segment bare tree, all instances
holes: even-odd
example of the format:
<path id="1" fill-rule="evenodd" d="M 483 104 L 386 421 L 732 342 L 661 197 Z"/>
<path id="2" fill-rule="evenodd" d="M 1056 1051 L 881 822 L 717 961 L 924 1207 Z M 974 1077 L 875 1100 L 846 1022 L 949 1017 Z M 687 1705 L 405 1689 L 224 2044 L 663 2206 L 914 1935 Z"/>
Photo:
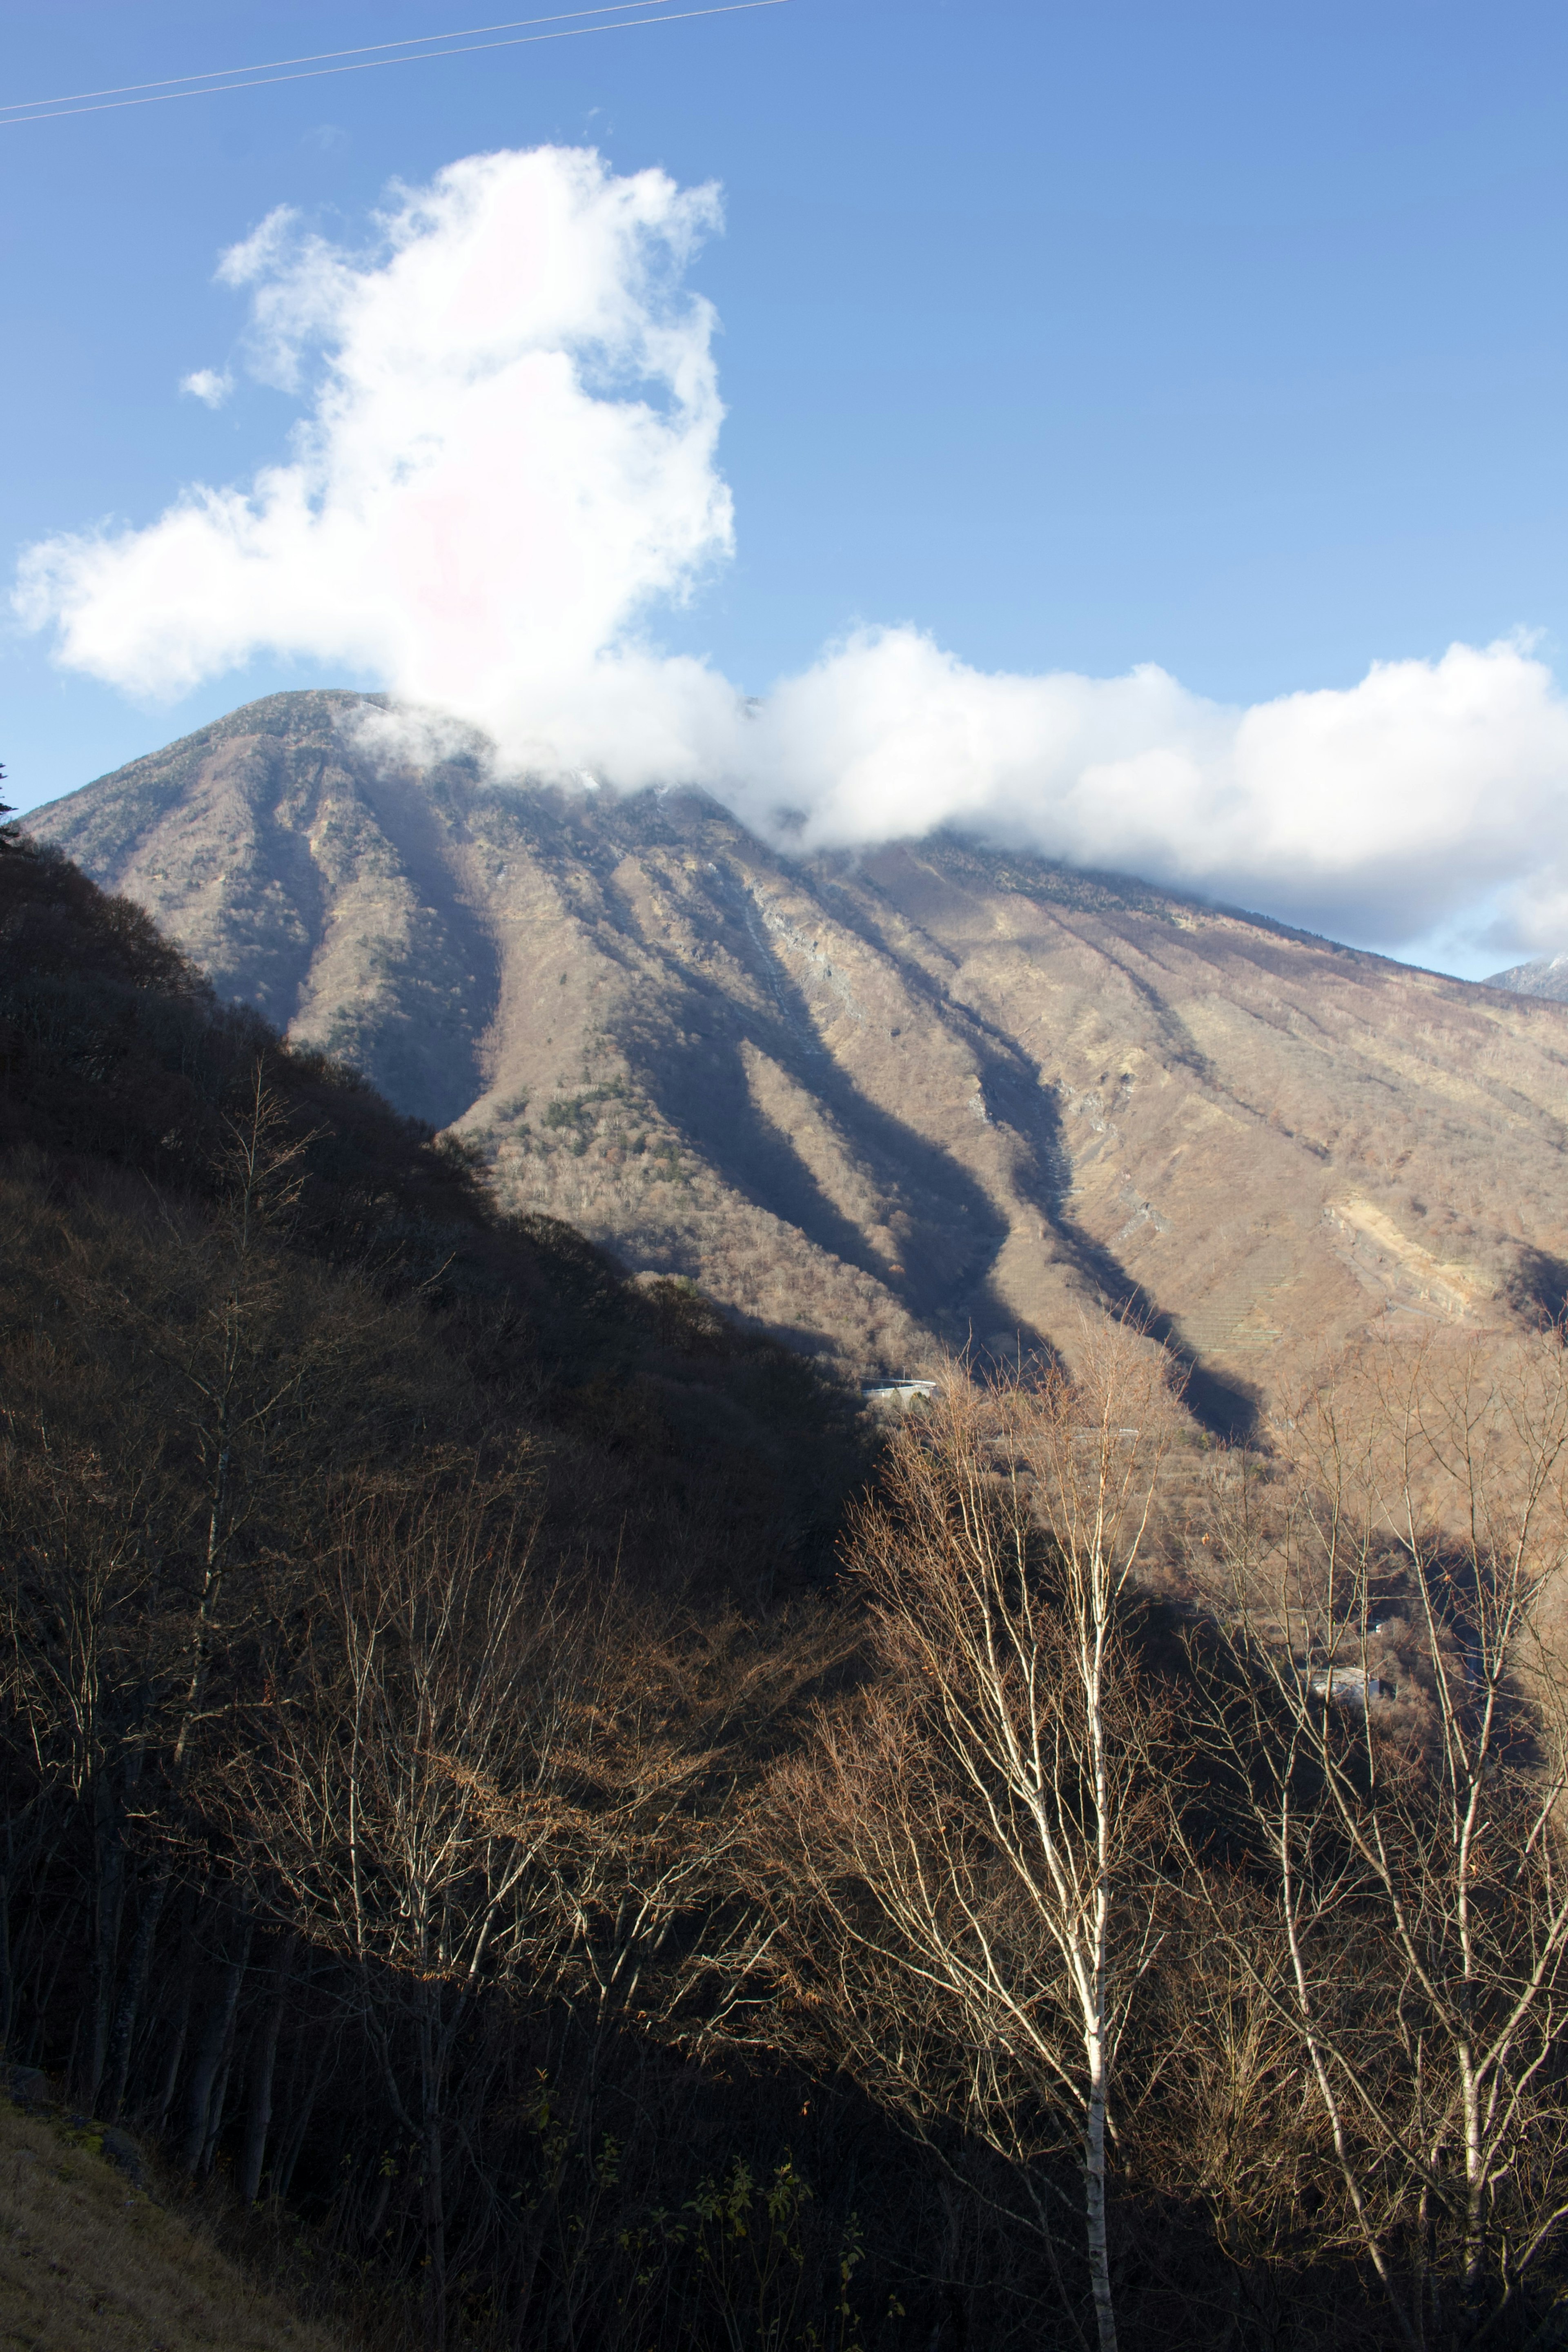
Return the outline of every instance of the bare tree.
<path id="1" fill-rule="evenodd" d="M 549 1910 L 558 1937 L 548 1960 L 551 1978 L 607 2021 L 634 2015 L 642 2025 L 701 2042 L 746 2040 L 768 1928 L 746 1896 L 738 1852 L 750 1839 L 758 1791 L 779 1748 L 795 1745 L 807 1694 L 852 1646 L 846 1627 L 809 1607 L 758 1625 L 730 1609 L 697 1622 L 634 1605 L 616 1591 L 592 1611 L 591 1638 L 580 1643 L 569 1737 L 555 1754 L 554 1832 L 548 1850 Z"/>
<path id="2" fill-rule="evenodd" d="M 1559 2084 L 1568 1997 L 1568 1857 L 1561 1803 L 1568 1782 L 1568 1687 L 1550 1633 L 1568 1519 L 1568 1362 L 1554 1334 L 1486 1358 L 1471 1346 L 1373 1349 L 1337 1367 L 1279 1421 L 1270 1474 L 1242 1466 L 1223 1483 L 1213 1531 L 1222 1565 L 1213 1585 L 1225 1647 L 1205 1667 L 1212 1754 L 1245 1819 L 1247 1846 L 1272 1896 L 1267 1934 L 1214 1898 L 1210 1919 L 1296 2046 L 1331 2146 L 1345 2242 L 1359 2246 L 1381 2282 L 1404 2340 L 1414 2347 L 1479 2340 L 1531 2275 L 1568 2211 L 1562 2179 L 1568 2126 Z"/>
<path id="3" fill-rule="evenodd" d="M 347 1513 L 336 1528 L 326 1599 L 265 1736 L 235 1755 L 231 1769 L 237 1826 L 253 1871 L 280 1889 L 282 1907 L 309 1937 L 352 1966 L 390 2110 L 418 2151 L 426 2247 L 425 2334 L 432 2351 L 445 2341 L 447 2099 L 455 2047 L 482 1986 L 518 1957 L 528 1920 L 518 1896 L 551 1824 L 542 1812 L 520 1836 L 515 1813 L 499 1822 L 500 1792 L 525 1792 L 547 1769 L 563 1725 L 559 1592 L 534 1571 L 526 1531 L 492 1514 L 482 1493 L 420 1502 L 408 1515 L 382 1501 Z"/>
<path id="4" fill-rule="evenodd" d="M 84 2103 L 114 2116 L 122 2099 L 196 1753 L 205 1726 L 232 1704 L 232 1690 L 209 1691 L 216 1659 L 255 1631 L 313 1549 L 313 1520 L 387 1387 L 384 1315 L 374 1299 L 285 1253 L 305 1151 L 257 1066 L 218 1138 L 215 1209 L 107 1196 L 81 1200 L 50 1239 L 52 1289 L 66 1307 L 80 1361 L 72 1368 L 64 1430 L 47 1366 L 15 1389 L 8 1419 L 27 1459 L 14 1498 L 36 1512 L 21 1598 L 60 1630 L 53 1648 L 17 1644 L 17 1667 L 77 1677 L 73 1712 L 50 1699 L 57 1728 L 74 1720 L 96 1745 L 91 1801 L 97 1843 L 92 2020 L 78 2042 L 74 2087 Z M 88 1526 L 104 1529 L 98 1569 L 88 1567 L 79 1547 Z M 121 1950 L 133 1902 L 135 1931 Z M 16 1406 L 31 1397 L 30 1429 Z"/>
<path id="5" fill-rule="evenodd" d="M 562 1991 L 588 2005 L 600 2034 L 614 2021 L 671 2028 L 687 1989 L 742 1975 L 732 1956 L 755 1945 L 725 1859 L 737 1836 L 737 1787 L 763 1769 L 768 1731 L 833 1650 L 816 1622 L 767 1637 L 728 1619 L 703 1628 L 662 1622 L 614 1591 L 595 1595 L 542 1563 L 530 1523 L 505 1509 L 506 1496 L 479 1485 L 404 1508 L 384 1498 L 346 1510 L 335 1532 L 324 1607 L 303 1629 L 295 1673 L 230 1765 L 233 1813 L 249 1866 L 303 1934 L 352 1966 L 390 2110 L 418 2149 L 426 2250 L 425 2329 L 430 2347 L 445 2340 L 446 2158 L 455 2051 L 482 1994 L 521 1978 L 534 1997 Z"/>
<path id="6" fill-rule="evenodd" d="M 1107 2156 L 1117 2057 L 1132 1996 L 1154 1948 L 1156 1893 L 1147 1841 L 1153 1812 L 1149 1767 L 1157 1730 L 1127 1628 L 1128 1587 L 1148 1540 L 1161 1471 L 1178 1419 L 1165 1360 L 1137 1330 L 1085 1331 L 1075 1380 L 1050 1367 L 985 1390 L 953 1367 L 931 1412 L 898 1430 L 881 1494 L 858 1513 L 847 1556 L 868 1604 L 875 1682 L 821 1729 L 815 1758 L 784 1775 L 783 1798 L 795 1840 L 775 1898 L 793 1912 L 793 1990 L 827 2021 L 826 2038 L 865 2081 L 928 2128 L 941 2121 L 977 2131 L 1020 2168 L 1047 2245 L 1055 2241 L 1039 2160 L 1077 2137 L 1083 2185 L 1082 2233 L 1101 2352 L 1117 2344 L 1107 2223 Z"/>
<path id="7" fill-rule="evenodd" d="M 32 1788 L 29 1802 L 8 1823 L 7 1880 L 28 1853 L 58 1835 L 58 1822 L 74 1810 L 89 1829 L 89 1990 L 72 2087 L 89 2104 L 96 2099 L 109 2052 L 117 1957 L 132 1864 L 125 1832 L 142 1760 L 145 1688 L 158 1643 L 149 1622 L 156 1571 L 149 1523 L 158 1497 L 157 1464 L 135 1460 L 107 1397 L 102 1444 L 86 1445 L 69 1428 L 50 1430 L 34 1396 L 4 1408 L 6 1460 L 0 1487 L 0 1526 L 9 1569 L 0 1593 L 0 1694 L 12 1738 L 27 1759 Z M 9 2012 L 12 1968 L 7 1918 L 4 1965 Z"/>

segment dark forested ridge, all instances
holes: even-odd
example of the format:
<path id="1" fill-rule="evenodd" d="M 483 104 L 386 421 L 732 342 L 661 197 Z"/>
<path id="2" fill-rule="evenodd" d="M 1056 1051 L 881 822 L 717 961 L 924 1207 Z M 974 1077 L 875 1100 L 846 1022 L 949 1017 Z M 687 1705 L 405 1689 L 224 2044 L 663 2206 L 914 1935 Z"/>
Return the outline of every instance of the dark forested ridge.
<path id="1" fill-rule="evenodd" d="M 347 1068 L 287 1047 L 253 1013 L 225 1005 L 137 908 L 104 896 L 65 859 L 21 850 L 0 858 L 0 1340 L 6 1633 L 7 1838 L 0 1938 L 0 2033 L 13 2062 L 59 2071 L 82 2109 L 132 2116 L 169 2140 L 193 2172 L 229 2162 L 243 2186 L 331 2201 L 343 2167 L 395 2219 L 355 2224 L 369 2247 L 391 2235 L 416 2273 L 426 2263 L 431 2216 L 407 2210 L 425 2098 L 402 2068 L 458 2066 L 420 2048 L 404 1990 L 365 2012 L 365 1983 L 473 1964 L 474 1987 L 520 1962 L 488 1928 L 425 1914 L 300 1940 L 304 1912 L 335 1893 L 292 1884 L 305 1853 L 263 1861 L 254 1844 L 281 1759 L 260 1727 L 303 1722 L 331 1741 L 367 1643 L 381 1710 L 419 1694 L 379 1794 L 409 1838 L 441 1835 L 419 1804 L 490 1768 L 510 1793 L 519 1739 L 563 1790 L 605 1783 L 643 1836 L 638 1776 L 732 1773 L 738 1726 L 754 1731 L 821 1667 L 808 1600 L 829 1572 L 842 1498 L 867 1459 L 856 1403 L 777 1345 L 735 1334 L 685 1285 L 629 1286 L 569 1227 L 496 1215 L 465 1151 L 396 1114 Z M 510 2137 L 562 2164 L 578 2142 L 544 2136 L 538 2062 L 580 2063 L 570 2011 L 521 2030 L 480 2099 L 506 2106 Z M 445 2194 L 465 2231 L 487 2229 L 456 2152 Z M 469 2046 L 490 2030 L 462 1997 L 439 2028 Z M 764 1662 L 753 1622 L 769 1615 L 790 1636 Z M 290 1749 L 292 1769 L 321 1775 L 327 1759 Z M 443 1862 L 459 1882 L 473 1858 L 462 1842 Z M 570 1652 L 574 1698 L 549 1698 Z M 612 1725 L 595 1754 L 589 1718 Z"/>
<path id="2" fill-rule="evenodd" d="M 651 1509 L 650 1486 L 689 1521 L 679 1576 L 710 1572 L 697 1525 L 719 1485 L 727 1530 L 736 1509 L 771 1532 L 750 1549 L 754 1580 L 817 1576 L 831 1553 L 836 1500 L 857 1459 L 846 1399 L 783 1348 L 738 1335 L 681 1282 L 627 1285 L 601 1253 L 557 1220 L 497 1215 L 470 1151 L 395 1111 L 348 1066 L 288 1045 L 248 1008 L 217 1003 L 206 982 L 131 902 L 106 897 L 65 859 L 21 851 L 0 863 L 0 1144 L 41 1225 L 34 1263 L 55 1245 L 89 1254 L 89 1223 L 107 1252 L 216 1250 L 213 1276 L 224 1252 L 260 1253 L 314 1345 L 339 1321 L 365 1328 L 366 1370 L 331 1381 L 334 1408 L 364 1412 L 358 1458 L 405 1458 L 410 1444 L 513 1442 L 521 1418 L 565 1459 L 580 1444 L 595 1455 L 595 1474 L 573 1487 L 578 1508 L 620 1461 L 636 1461 L 637 1512 Z M 619 1530 L 626 1497 L 608 1507 Z"/>
<path id="3" fill-rule="evenodd" d="M 371 2346 L 628 2352 L 954 2352 L 971 2347 L 1542 2346 L 1562 2341 L 1568 2167 L 1563 1560 L 1568 1553 L 1568 1379 L 1560 1329 L 1394 1341 L 1334 1366 L 1246 1452 L 1214 1445 L 1180 1402 L 1181 1366 L 1131 1324 L 1104 1318 L 1074 1363 L 982 1384 L 953 1367 L 927 1411 L 874 1436 L 847 1392 L 675 1281 L 628 1281 L 567 1225 L 499 1213 L 477 1154 L 395 1113 L 360 1077 L 216 996 L 144 915 L 54 855 L 0 839 L 0 2039 L 16 2093 L 41 2069 L 78 2112 L 140 2132 L 331 2324 Z"/>

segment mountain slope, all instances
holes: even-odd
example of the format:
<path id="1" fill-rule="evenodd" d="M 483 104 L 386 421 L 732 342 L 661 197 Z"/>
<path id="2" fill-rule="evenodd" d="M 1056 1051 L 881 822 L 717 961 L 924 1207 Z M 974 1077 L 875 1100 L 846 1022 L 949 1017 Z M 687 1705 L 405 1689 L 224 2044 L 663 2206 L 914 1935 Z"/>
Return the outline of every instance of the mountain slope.
<path id="1" fill-rule="evenodd" d="M 1568 1001 L 1568 955 L 1560 954 L 1532 961 L 1491 975 L 1485 985 L 1525 995 L 1562 1002 Z"/>
<path id="2" fill-rule="evenodd" d="M 59 2128 L 5 2102 L 0 2105 L 0 2160 L 7 2183 L 5 2234 L 0 2242 L 0 2342 L 33 2352 L 142 2352 L 151 2344 L 166 2352 L 334 2352 L 344 2341 L 336 2332 L 309 2324 L 250 2282 L 198 2229 L 141 2192 L 127 2193 L 127 2177 L 100 2151 L 101 2134 Z"/>
<path id="3" fill-rule="evenodd" d="M 1366 1325 L 1485 1327 L 1560 1306 L 1568 1276 L 1568 1008 L 1433 976 L 1142 886 L 941 839 L 849 856 L 786 858 L 702 795 L 573 793 L 489 784 L 479 744 L 415 735 L 365 697 L 323 693 L 271 697 L 33 815 L 29 828 L 148 908 L 215 979 L 308 1042 L 354 1060 L 400 1104 L 481 1144 L 503 1200 L 566 1217 L 637 1266 L 690 1273 L 724 1303 L 866 1370 L 915 1361 L 931 1339 L 1071 1346 L 1082 1315 L 1129 1297 L 1152 1309 L 1196 1368 L 1195 1402 L 1219 1423 L 1321 1347 Z"/>

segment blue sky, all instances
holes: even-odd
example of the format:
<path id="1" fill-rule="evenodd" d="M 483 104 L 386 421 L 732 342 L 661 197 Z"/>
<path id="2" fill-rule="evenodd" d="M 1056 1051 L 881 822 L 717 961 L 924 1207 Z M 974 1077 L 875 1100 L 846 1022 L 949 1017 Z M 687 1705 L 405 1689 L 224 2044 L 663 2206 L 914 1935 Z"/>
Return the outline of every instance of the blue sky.
<path id="1" fill-rule="evenodd" d="M 281 204 L 325 237 L 353 247 L 390 181 L 421 184 L 460 157 L 546 144 L 597 146 L 616 174 L 660 165 L 680 187 L 720 182 L 726 219 L 687 273 L 719 312 L 720 472 L 734 496 L 734 551 L 658 629 L 667 649 L 700 655 L 744 692 L 763 694 L 856 626 L 910 624 L 973 671 L 1112 677 L 1156 663 L 1192 696 L 1231 707 L 1358 684 L 1372 663 L 1426 663 L 1528 630 L 1536 670 L 1560 668 L 1563 586 L 1567 16 L 1548 5 L 954 5 L 940 0 L 793 0 L 773 8 L 0 130 L 0 274 L 5 314 L 4 539 L 8 551 L 103 521 L 146 527 L 189 481 L 238 482 L 283 452 L 300 397 L 247 379 L 216 413 L 177 390 L 190 370 L 234 364 L 247 297 L 213 280 L 217 257 Z M 5 94 L 17 100 L 484 23 L 503 13 L 432 0 L 216 5 L 10 0 Z M 342 660 L 257 656 L 158 704 L 50 661 L 49 634 L 9 629 L 0 648 L 0 746 L 19 805 L 50 798 L 262 690 L 348 675 Z M 1415 930 L 1390 913 L 1389 882 L 1298 895 L 1233 861 L 1214 874 L 1291 914 L 1478 971 L 1551 938 L 1561 892 L 1500 923 L 1493 904 L 1531 887 L 1517 840 L 1469 896 L 1427 892 Z M 1518 837 L 1552 805 L 1556 735 L 1520 755 L 1539 768 Z"/>

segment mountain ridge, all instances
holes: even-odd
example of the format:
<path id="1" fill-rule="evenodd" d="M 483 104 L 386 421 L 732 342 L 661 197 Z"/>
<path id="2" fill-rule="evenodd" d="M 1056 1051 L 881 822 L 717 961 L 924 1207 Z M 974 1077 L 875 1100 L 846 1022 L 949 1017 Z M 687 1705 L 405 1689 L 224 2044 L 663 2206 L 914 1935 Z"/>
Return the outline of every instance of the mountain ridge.
<path id="1" fill-rule="evenodd" d="M 1217 1426 L 1236 1425 L 1321 1349 L 1362 1328 L 1499 1328 L 1561 1305 L 1568 1276 L 1568 1013 L 1546 1000 L 1449 980 L 1124 877 L 1086 873 L 956 836 L 791 857 L 698 793 L 602 793 L 491 782 L 478 738 L 412 730 L 383 698 L 321 690 L 267 698 L 28 816 L 28 829 L 147 908 L 226 992 L 248 999 L 298 1039 L 354 1062 L 402 1108 L 458 1130 L 484 1153 L 501 1202 L 567 1218 L 637 1269 L 688 1274 L 727 1307 L 862 1372 L 911 1369 L 939 1344 L 1071 1349 L 1081 1320 L 1121 1303 L 1150 1314 L 1193 1369 L 1195 1402 Z"/>
<path id="2" fill-rule="evenodd" d="M 1568 1002 L 1568 953 L 1560 953 L 1548 957 L 1532 960 L 1491 975 L 1483 984 L 1522 995 L 1538 997 L 1558 1002 Z"/>

